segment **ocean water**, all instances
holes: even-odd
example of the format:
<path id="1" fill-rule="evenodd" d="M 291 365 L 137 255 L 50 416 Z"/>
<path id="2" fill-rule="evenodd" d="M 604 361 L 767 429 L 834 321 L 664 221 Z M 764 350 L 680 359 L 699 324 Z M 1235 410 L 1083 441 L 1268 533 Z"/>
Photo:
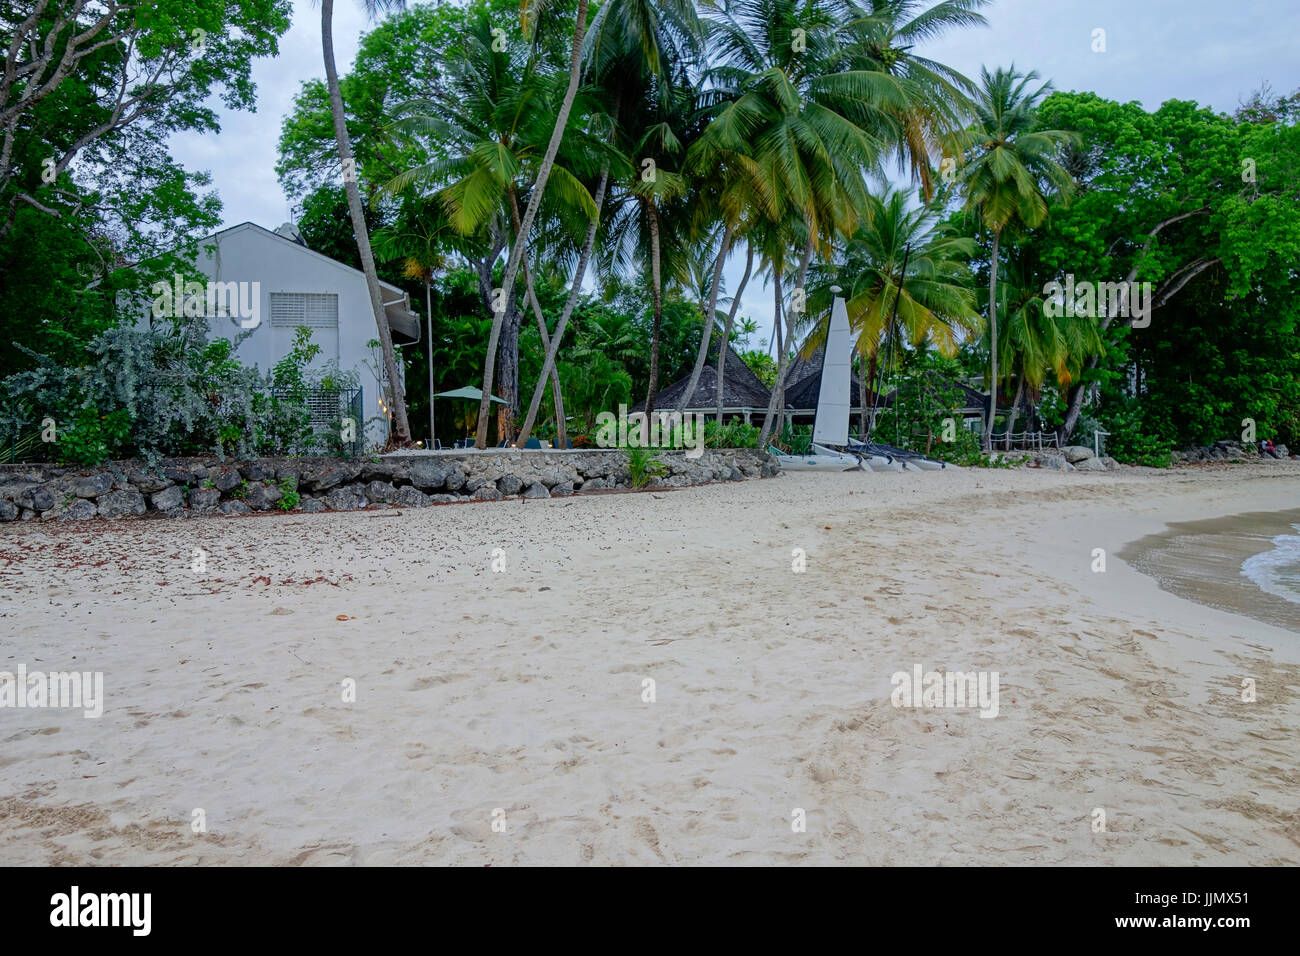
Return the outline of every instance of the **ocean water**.
<path id="1" fill-rule="evenodd" d="M 1300 533 L 1278 535 L 1272 539 L 1272 548 L 1249 557 L 1242 564 L 1241 573 L 1264 592 L 1300 605 Z M 1300 532 L 1300 523 L 1291 525 L 1295 531 Z"/>
<path id="2" fill-rule="evenodd" d="M 1300 508 L 1278 512 L 1252 512 L 1211 519 L 1171 524 L 1166 531 L 1142 539 L 1121 550 L 1120 557 L 1157 581 L 1161 588 L 1184 598 L 1300 633 Z"/>

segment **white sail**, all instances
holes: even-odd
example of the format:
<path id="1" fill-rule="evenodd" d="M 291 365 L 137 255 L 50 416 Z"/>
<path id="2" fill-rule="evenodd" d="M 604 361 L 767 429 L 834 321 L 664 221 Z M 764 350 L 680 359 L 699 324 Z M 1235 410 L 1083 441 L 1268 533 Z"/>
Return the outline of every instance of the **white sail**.
<path id="1" fill-rule="evenodd" d="M 843 298 L 837 295 L 833 299 L 828 331 L 824 349 L 824 357 L 818 402 L 812 438 L 816 442 L 839 446 L 847 445 L 850 413 L 851 371 L 851 338 L 846 306 Z"/>

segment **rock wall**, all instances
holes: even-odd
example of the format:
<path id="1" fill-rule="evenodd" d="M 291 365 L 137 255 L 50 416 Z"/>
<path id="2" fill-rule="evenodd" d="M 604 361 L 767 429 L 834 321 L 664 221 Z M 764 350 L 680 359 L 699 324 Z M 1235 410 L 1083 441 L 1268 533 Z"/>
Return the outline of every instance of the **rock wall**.
<path id="1" fill-rule="evenodd" d="M 38 465 L 0 465 L 0 522 L 37 519 L 78 520 L 155 514 L 172 517 L 279 510 L 304 512 L 347 511 L 370 507 L 421 507 L 442 503 L 498 500 L 509 497 L 542 498 L 630 487 L 626 455 L 618 451 L 533 451 L 458 455 L 408 455 L 379 459 L 258 459 L 243 461 L 191 459 L 163 461 L 153 468 L 140 461 L 114 462 L 92 469 Z M 692 460 L 682 452 L 657 452 L 655 458 L 667 466 L 668 474 L 651 480 L 654 487 L 674 487 L 775 476 L 780 470 L 772 456 L 752 449 L 709 450 Z"/>
<path id="2" fill-rule="evenodd" d="M 1176 450 L 1171 453 L 1171 463 L 1195 463 L 1222 460 L 1240 460 L 1266 457 L 1255 444 L 1228 439 L 1216 441 L 1213 445 L 1201 446 L 1191 446 L 1181 451 Z M 1293 457 L 1285 444 L 1276 444 L 1270 457 L 1274 459 L 1285 459 Z"/>

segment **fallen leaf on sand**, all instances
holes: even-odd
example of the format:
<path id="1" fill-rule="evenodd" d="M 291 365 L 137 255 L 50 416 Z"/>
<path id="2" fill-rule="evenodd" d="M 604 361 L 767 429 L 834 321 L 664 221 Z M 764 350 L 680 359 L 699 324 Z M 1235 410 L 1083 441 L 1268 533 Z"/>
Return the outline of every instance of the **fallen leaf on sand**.
<path id="1" fill-rule="evenodd" d="M 348 615 L 342 614 L 338 614 L 340 615 L 336 615 L 336 620 L 341 621 L 345 621 L 349 619 Z"/>

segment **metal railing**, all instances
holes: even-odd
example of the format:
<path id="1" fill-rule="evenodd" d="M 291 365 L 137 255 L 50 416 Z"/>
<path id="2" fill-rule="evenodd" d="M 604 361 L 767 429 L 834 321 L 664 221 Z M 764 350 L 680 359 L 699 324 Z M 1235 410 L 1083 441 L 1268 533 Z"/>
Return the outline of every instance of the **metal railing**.
<path id="1" fill-rule="evenodd" d="M 365 447 L 363 389 L 359 386 L 354 388 L 308 388 L 294 391 L 294 397 L 301 397 L 309 413 L 315 452 L 355 457 L 361 455 Z M 273 389 L 272 395 L 278 397 L 285 393 Z"/>

